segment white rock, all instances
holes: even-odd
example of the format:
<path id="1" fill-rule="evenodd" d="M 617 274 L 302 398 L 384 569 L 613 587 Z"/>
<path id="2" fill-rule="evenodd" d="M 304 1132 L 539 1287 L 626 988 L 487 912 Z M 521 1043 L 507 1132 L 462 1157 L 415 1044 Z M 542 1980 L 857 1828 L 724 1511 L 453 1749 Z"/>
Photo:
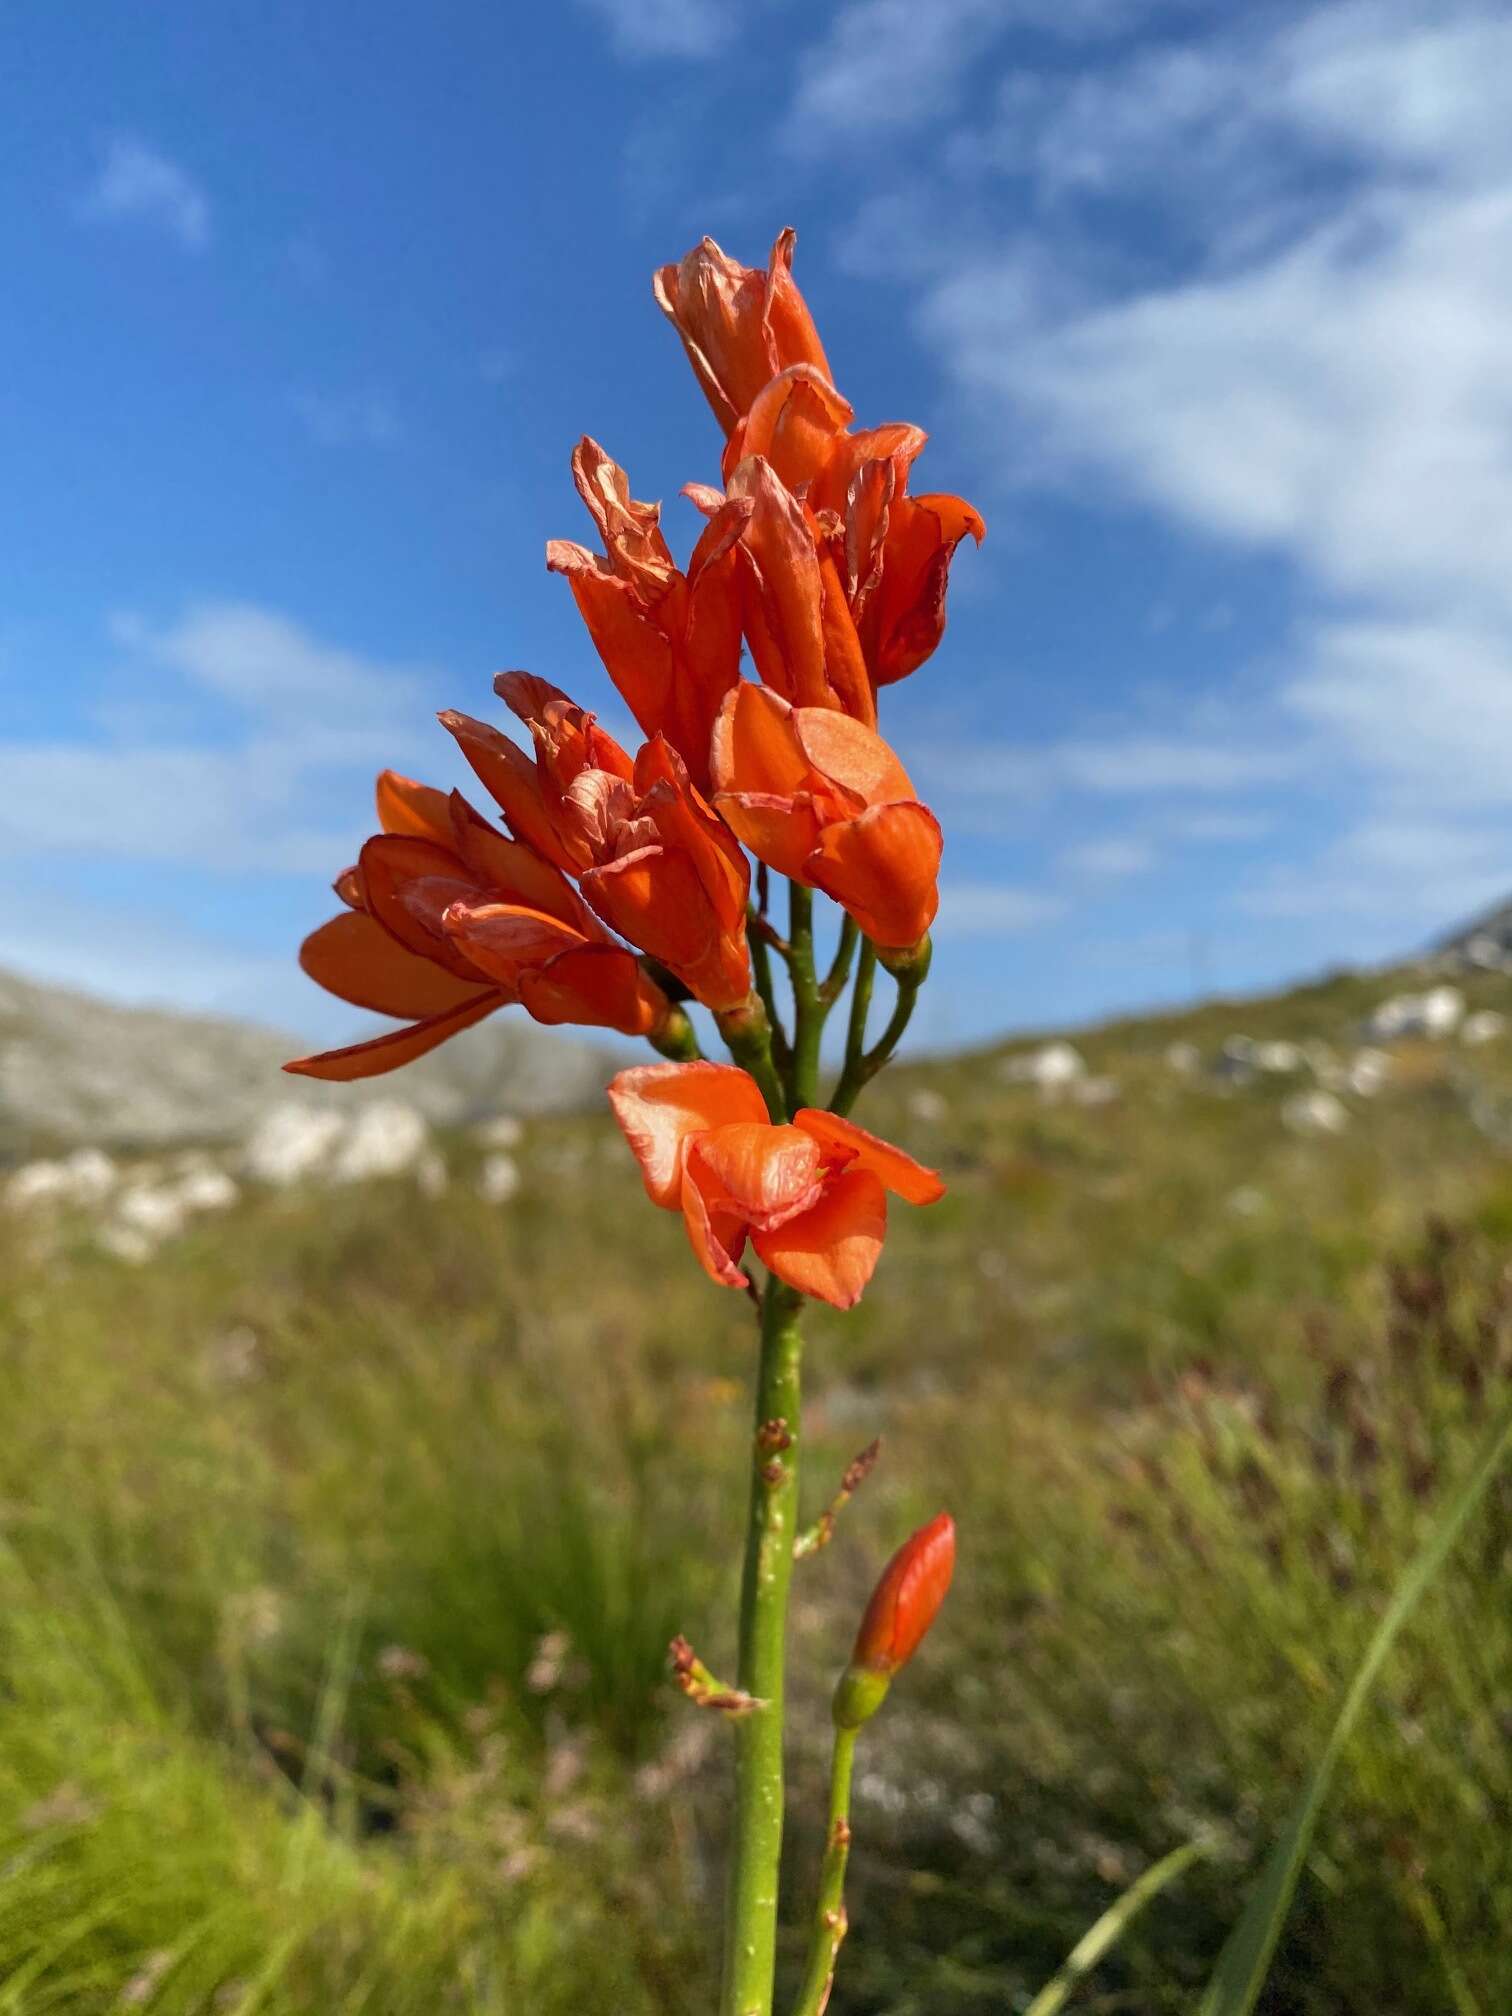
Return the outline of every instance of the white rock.
<path id="1" fill-rule="evenodd" d="M 444 1194 L 448 1184 L 448 1169 L 444 1159 L 436 1150 L 428 1149 L 419 1159 L 415 1166 L 416 1181 L 423 1195 L 429 1198 L 437 1198 Z"/>
<path id="2" fill-rule="evenodd" d="M 1366 1047 L 1357 1051 L 1342 1075 L 1344 1088 L 1360 1096 L 1373 1097 L 1389 1079 L 1391 1071 L 1391 1059 L 1387 1053 L 1377 1048 Z"/>
<path id="3" fill-rule="evenodd" d="M 519 1191 L 522 1181 L 518 1166 L 510 1156 L 500 1151 L 485 1157 L 478 1174 L 477 1185 L 479 1195 L 489 1204 L 503 1204 L 509 1202 Z"/>
<path id="4" fill-rule="evenodd" d="M 1464 1018 L 1466 1004 L 1462 991 L 1445 983 L 1419 995 L 1404 994 L 1391 997 L 1377 1006 L 1367 1023 L 1367 1033 L 1375 1042 L 1403 1037 L 1442 1038 L 1453 1034 Z"/>
<path id="5" fill-rule="evenodd" d="M 151 1258 L 156 1248 L 156 1242 L 139 1230 L 119 1224 L 107 1224 L 99 1228 L 94 1235 L 96 1243 L 115 1257 L 134 1265 L 142 1264 Z"/>
<path id="6" fill-rule="evenodd" d="M 1087 1107 L 1099 1107 L 1115 1102 L 1120 1096 L 1121 1088 L 1119 1080 L 1113 1076 L 1103 1075 L 1085 1077 L 1073 1081 L 1068 1088 L 1070 1096 L 1076 1104 Z"/>
<path id="7" fill-rule="evenodd" d="M 1340 1134 L 1347 1128 L 1349 1115 L 1341 1101 L 1331 1092 L 1319 1089 L 1290 1094 L 1281 1107 L 1283 1124 L 1295 1134 L 1311 1136 Z"/>
<path id="8" fill-rule="evenodd" d="M 1226 1038 L 1213 1065 L 1213 1075 L 1226 1082 L 1243 1085 L 1252 1082 L 1256 1067 L 1255 1061 L 1257 1046 L 1253 1038 L 1243 1034 L 1235 1034 Z"/>
<path id="9" fill-rule="evenodd" d="M 1226 1200 L 1226 1208 L 1236 1216 L 1251 1217 L 1258 1215 L 1266 1208 L 1267 1200 L 1264 1193 L 1254 1186 L 1241 1186 L 1230 1193 Z"/>
<path id="10" fill-rule="evenodd" d="M 243 1167 L 254 1180 L 284 1188 L 309 1177 L 326 1167 L 348 1124 L 340 1112 L 285 1103 L 271 1109 L 260 1120 L 243 1147 Z"/>
<path id="11" fill-rule="evenodd" d="M 182 1206 L 189 1212 L 225 1210 L 235 1204 L 240 1196 L 239 1186 L 227 1172 L 210 1166 L 192 1171 L 179 1179 L 174 1188 L 174 1194 Z"/>
<path id="12" fill-rule="evenodd" d="M 1507 1017 L 1499 1011 L 1486 1009 L 1474 1012 L 1467 1017 L 1460 1028 L 1460 1039 L 1463 1044 L 1475 1047 L 1497 1040 L 1505 1034 L 1507 1029 Z"/>
<path id="13" fill-rule="evenodd" d="M 396 1101 L 379 1101 L 361 1110 L 352 1121 L 332 1160 L 331 1177 L 334 1182 L 347 1183 L 406 1173 L 414 1168 L 429 1147 L 429 1126 L 419 1109 Z"/>
<path id="14" fill-rule="evenodd" d="M 909 1095 L 907 1109 L 911 1117 L 927 1125 L 937 1124 L 948 1118 L 949 1112 L 948 1102 L 939 1092 L 931 1088 L 918 1088 Z"/>
<path id="15" fill-rule="evenodd" d="M 57 1161 L 44 1160 L 25 1165 L 12 1176 L 5 1191 L 8 1206 L 20 1210 L 48 1206 L 88 1209 L 102 1204 L 119 1182 L 119 1171 L 113 1160 L 98 1148 L 84 1147 Z"/>
<path id="16" fill-rule="evenodd" d="M 1048 1093 L 1058 1092 L 1087 1074 L 1085 1060 L 1071 1044 L 1059 1039 L 1032 1052 L 1005 1060 L 1001 1074 L 1011 1082 L 1033 1084 Z"/>
<path id="17" fill-rule="evenodd" d="M 112 1214 L 115 1225 L 128 1228 L 151 1240 L 159 1241 L 176 1236 L 183 1230 L 189 1213 L 175 1190 L 153 1188 L 145 1184 L 135 1184 L 124 1189 L 115 1201 Z"/>
<path id="18" fill-rule="evenodd" d="M 1495 972 L 1505 972 L 1512 968 L 1512 959 L 1507 948 L 1492 934 L 1476 934 L 1469 939 L 1463 949 L 1463 958 L 1468 965 L 1479 970 Z"/>
<path id="19" fill-rule="evenodd" d="M 1274 1040 L 1257 1043 L 1254 1048 L 1253 1063 L 1260 1072 L 1281 1075 L 1294 1074 L 1302 1068 L 1305 1061 L 1303 1050 L 1296 1044 L 1288 1041 Z"/>
<path id="20" fill-rule="evenodd" d="M 524 1134 L 523 1124 L 517 1117 L 507 1114 L 500 1114 L 482 1122 L 472 1129 L 473 1138 L 483 1147 L 504 1150 L 516 1148 L 521 1144 Z"/>
<path id="21" fill-rule="evenodd" d="M 1164 1060 L 1168 1069 L 1180 1075 L 1191 1076 L 1199 1069 L 1201 1060 L 1200 1052 L 1197 1045 L 1189 1041 L 1179 1040 L 1169 1044 L 1164 1054 Z"/>

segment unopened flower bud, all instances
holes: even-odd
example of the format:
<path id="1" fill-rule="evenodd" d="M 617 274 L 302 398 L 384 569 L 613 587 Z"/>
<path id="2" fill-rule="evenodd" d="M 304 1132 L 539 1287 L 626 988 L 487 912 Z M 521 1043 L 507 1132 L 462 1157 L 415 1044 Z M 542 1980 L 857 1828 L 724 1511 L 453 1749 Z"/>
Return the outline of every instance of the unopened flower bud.
<path id="1" fill-rule="evenodd" d="M 904 1543 L 885 1568 L 864 1613 L 849 1664 L 835 1693 L 834 1718 L 840 1728 L 856 1728 L 877 1711 L 894 1675 L 912 1657 L 933 1622 L 952 1580 L 955 1552 L 955 1528 L 949 1514 L 943 1512 Z"/>
<path id="2" fill-rule="evenodd" d="M 899 951 L 878 947 L 878 960 L 894 979 L 914 987 L 922 986 L 928 975 L 932 959 L 932 940 L 927 932 L 912 946 Z"/>

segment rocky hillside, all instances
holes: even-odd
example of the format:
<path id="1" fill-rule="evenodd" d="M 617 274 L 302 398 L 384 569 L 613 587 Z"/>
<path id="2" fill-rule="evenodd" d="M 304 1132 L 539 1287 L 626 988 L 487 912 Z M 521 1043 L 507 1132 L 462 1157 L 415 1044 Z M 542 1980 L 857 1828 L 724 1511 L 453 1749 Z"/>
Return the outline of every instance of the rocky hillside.
<path id="1" fill-rule="evenodd" d="M 114 1146 L 239 1138 L 273 1105 L 343 1106 L 392 1096 L 392 1085 L 381 1079 L 349 1087 L 328 1087 L 281 1073 L 281 1062 L 309 1047 L 298 1038 L 238 1021 L 122 1006 L 0 972 L 0 1151 L 13 1156 L 36 1144 L 85 1142 Z M 496 1018 L 445 1046 L 404 1073 L 404 1099 L 436 1124 L 454 1124 L 501 1112 L 530 1113 L 571 1108 L 595 1099 L 613 1066 L 611 1053 L 508 1015 Z"/>

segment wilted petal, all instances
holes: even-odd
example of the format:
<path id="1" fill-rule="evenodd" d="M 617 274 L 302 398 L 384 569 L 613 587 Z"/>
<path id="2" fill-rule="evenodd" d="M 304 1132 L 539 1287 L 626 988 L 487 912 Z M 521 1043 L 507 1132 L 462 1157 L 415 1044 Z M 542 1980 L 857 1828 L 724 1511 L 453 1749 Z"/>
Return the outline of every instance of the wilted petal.
<path id="1" fill-rule="evenodd" d="M 726 479 L 745 455 L 761 455 L 769 461 L 784 484 L 796 494 L 811 482 L 825 466 L 837 440 L 853 417 L 853 408 L 812 364 L 796 364 L 782 372 L 763 388 L 727 443 L 724 461 Z"/>
<path id="2" fill-rule="evenodd" d="M 582 944 L 581 934 L 550 915 L 514 904 L 458 900 L 445 913 L 444 924 L 447 934 L 459 945 L 472 965 L 490 978 L 513 989 L 523 968 L 536 966 Z"/>
<path id="3" fill-rule="evenodd" d="M 696 1173 L 690 1165 L 683 1172 L 680 1189 L 685 1226 L 692 1249 L 707 1273 L 720 1285 L 741 1289 L 749 1285 L 748 1276 L 739 1269 L 737 1263 L 745 1245 L 746 1231 L 741 1220 L 730 1212 L 713 1210 Z"/>
<path id="4" fill-rule="evenodd" d="M 929 928 L 938 908 L 937 878 L 942 849 L 941 831 L 933 814 L 917 802 L 877 806 L 853 819 L 827 827 L 808 863 L 808 879 L 845 908 L 869 939 L 887 950 L 913 947 Z"/>
<path id="5" fill-rule="evenodd" d="M 330 1081 L 347 1082 L 383 1074 L 413 1062 L 464 1029 L 470 1027 L 504 1004 L 504 995 L 497 989 L 490 989 L 455 1008 L 398 1030 L 356 1045 L 289 1062 L 282 1067 L 286 1072 Z"/>
<path id="6" fill-rule="evenodd" d="M 827 1111 L 804 1108 L 795 1115 L 793 1123 L 827 1150 L 842 1150 L 849 1166 L 870 1170 L 889 1191 L 914 1205 L 927 1205 L 938 1201 L 945 1193 L 945 1186 L 938 1175 L 898 1148 L 863 1129 L 841 1116 Z"/>
<path id="7" fill-rule="evenodd" d="M 722 427 L 728 434 L 771 378 L 792 363 L 812 363 L 827 379 L 831 375 L 818 334 L 790 271 L 796 234 L 788 228 L 777 236 L 765 274 L 729 258 L 713 240 L 706 237 L 677 264 L 662 267 L 653 278 L 654 297 L 678 330 L 697 377 Z"/>
<path id="8" fill-rule="evenodd" d="M 361 911 L 346 911 L 334 917 L 303 940 L 298 960 L 304 972 L 328 992 L 358 1007 L 404 1019 L 425 1018 L 454 1009 L 477 997 L 478 978 L 463 979 L 401 945 L 375 919 Z"/>
<path id="9" fill-rule="evenodd" d="M 640 1165 L 648 1196 L 662 1208 L 677 1209 L 680 1199 L 682 1145 L 691 1135 L 729 1124 L 766 1120 L 767 1110 L 762 1094 L 749 1074 L 732 1066 L 700 1062 L 635 1067 L 619 1072 L 607 1090 L 614 1115 Z"/>
<path id="10" fill-rule="evenodd" d="M 448 937 L 442 921 L 451 904 L 479 895 L 478 882 L 455 853 L 433 841 L 400 835 L 379 835 L 366 842 L 358 859 L 367 911 L 406 949 L 437 962 L 465 978 L 473 971 Z"/>
<path id="11" fill-rule="evenodd" d="M 813 1207 L 774 1229 L 754 1232 L 752 1241 L 759 1256 L 778 1278 L 801 1292 L 846 1310 L 858 1301 L 875 1268 L 886 1232 L 886 1195 L 880 1180 L 867 1169 L 855 1168 L 835 1175 Z"/>

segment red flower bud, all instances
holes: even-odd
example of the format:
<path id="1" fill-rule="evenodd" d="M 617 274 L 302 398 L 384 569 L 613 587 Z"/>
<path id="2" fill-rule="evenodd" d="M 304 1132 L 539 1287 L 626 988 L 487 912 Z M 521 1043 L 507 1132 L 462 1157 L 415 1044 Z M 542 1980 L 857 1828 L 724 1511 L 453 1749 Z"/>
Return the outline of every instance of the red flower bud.
<path id="1" fill-rule="evenodd" d="M 862 1619 L 849 1665 L 835 1698 L 835 1718 L 842 1727 L 856 1727 L 876 1711 L 893 1676 L 911 1659 L 933 1622 L 952 1580 L 955 1554 L 955 1529 L 950 1515 L 943 1512 L 905 1541 L 882 1573 Z"/>

